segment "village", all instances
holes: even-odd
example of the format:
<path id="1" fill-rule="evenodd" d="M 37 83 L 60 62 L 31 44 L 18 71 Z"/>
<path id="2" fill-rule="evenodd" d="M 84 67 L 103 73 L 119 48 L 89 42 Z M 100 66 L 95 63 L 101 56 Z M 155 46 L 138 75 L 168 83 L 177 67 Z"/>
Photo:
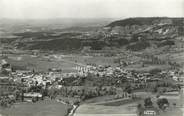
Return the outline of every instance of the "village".
<path id="1" fill-rule="evenodd" d="M 148 72 L 142 72 L 126 70 L 122 66 L 116 67 L 97 65 L 89 64 L 85 66 L 76 66 L 77 72 L 67 73 L 62 73 L 62 70 L 56 69 L 49 69 L 48 72 L 36 72 L 33 70 L 17 70 L 13 69 L 9 63 L 4 59 L 1 62 L 1 77 L 1 81 L 0 85 L 1 89 L 0 93 L 1 97 L 1 107 L 12 107 L 14 103 L 21 102 L 32 102 L 34 103 L 40 101 L 40 100 L 51 99 L 64 103 L 70 104 L 76 106 L 90 102 L 90 99 L 94 99 L 93 102 L 101 102 L 117 100 L 122 100 L 126 104 L 142 100 L 147 99 L 154 96 L 161 99 L 165 96 L 167 97 L 171 93 L 176 93 L 175 96 L 180 96 L 183 80 L 183 71 L 175 69 L 171 70 L 163 70 L 154 69 Z M 173 106 L 180 107 L 182 105 L 178 102 L 172 102 Z M 169 98 L 168 101 L 167 106 L 160 106 L 160 110 L 164 110 L 169 106 Z M 98 97 L 100 100 L 95 101 Z M 150 96 L 144 95 L 146 94 L 150 94 Z M 178 97 L 176 101 L 180 99 Z"/>
<path id="2" fill-rule="evenodd" d="M 5 20 L 0 18 L 0 116 L 183 116 L 184 92 L 184 60 L 184 17 L 164 17 L 165 13 L 160 16 L 147 17 L 143 16 L 139 17 L 132 15 L 125 17 L 103 19 L 89 19 L 91 18 L 73 19 L 53 19 L 39 20 Z M 120 10 L 119 15 L 123 16 L 122 11 L 129 11 L 124 14 L 129 14 L 130 8 L 127 10 Z M 139 4 L 132 2 L 129 6 L 140 6 Z M 89 10 L 95 7 L 85 8 L 84 12 Z M 109 5 L 114 5 L 110 3 L 105 8 L 109 11 Z M 150 11 L 146 6 L 146 10 L 150 16 Z M 168 8 L 163 4 L 162 8 Z M 103 1 L 100 5 L 106 4 Z M 85 6 L 82 1 L 82 7 Z M 73 0 L 72 2 L 67 5 L 73 4 Z M 125 6 L 120 8 L 127 7 L 125 2 Z M 94 6 L 98 5 L 94 2 Z M 138 7 L 138 11 L 142 9 Z M 78 12 L 73 16 L 77 16 Z M 117 6 L 121 5 L 118 2 Z M 118 7 L 113 8 L 118 10 Z M 94 12 L 95 15 L 99 12 Z M 158 9 L 157 6 L 154 11 Z M 57 6 L 63 6 L 58 4 Z M 58 11 L 61 11 L 59 7 Z"/>

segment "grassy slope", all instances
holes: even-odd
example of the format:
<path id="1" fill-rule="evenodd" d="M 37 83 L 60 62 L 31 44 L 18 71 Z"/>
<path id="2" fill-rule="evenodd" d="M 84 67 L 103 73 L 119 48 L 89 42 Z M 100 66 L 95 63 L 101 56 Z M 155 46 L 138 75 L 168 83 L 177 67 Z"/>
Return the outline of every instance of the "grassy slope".
<path id="1" fill-rule="evenodd" d="M 6 116 L 65 116 L 65 115 L 67 111 L 67 108 L 70 107 L 63 104 L 59 103 L 55 101 L 39 101 L 41 102 L 33 103 L 21 103 L 16 105 L 11 108 L 4 109 L 0 109 L 0 114 L 2 114 Z"/>

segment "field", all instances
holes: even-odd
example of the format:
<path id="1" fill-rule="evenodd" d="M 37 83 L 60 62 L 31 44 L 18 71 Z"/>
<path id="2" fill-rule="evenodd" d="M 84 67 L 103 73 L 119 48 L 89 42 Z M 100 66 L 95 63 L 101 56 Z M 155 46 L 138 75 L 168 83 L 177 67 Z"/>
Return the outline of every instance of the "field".
<path id="1" fill-rule="evenodd" d="M 107 115 L 111 116 L 116 115 L 123 116 L 122 114 L 129 116 L 132 114 L 133 115 L 137 114 L 136 113 L 136 107 L 133 106 L 136 104 L 131 103 L 133 104 L 131 104 L 124 106 L 123 105 L 117 106 L 108 106 L 100 105 L 88 104 L 84 104 L 80 106 L 77 110 L 75 114 L 77 116 L 83 116 L 85 114 L 87 115 L 85 116 L 89 115 L 98 116 L 99 114 L 103 116 L 103 115 Z"/>
<path id="2" fill-rule="evenodd" d="M 139 64 L 135 64 L 137 65 L 133 65 L 125 67 L 125 69 L 130 70 L 143 71 L 149 71 L 155 69 L 160 69 L 165 70 L 170 68 L 170 66 L 168 65 L 148 65 L 144 67 L 143 67 Z"/>
<path id="3" fill-rule="evenodd" d="M 117 63 L 114 63 L 114 59 L 118 58 L 116 57 L 111 57 L 97 56 L 93 57 L 95 56 L 89 56 L 75 55 L 69 55 L 71 56 L 66 56 L 62 58 L 68 60 L 75 62 L 74 61 L 80 62 L 79 63 L 87 65 L 85 64 L 90 64 L 105 65 L 111 65 L 112 67 L 117 66 Z"/>
<path id="4" fill-rule="evenodd" d="M 10 108 L 2 109 L 0 109 L 0 115 L 5 116 L 65 116 L 67 112 L 67 109 L 70 107 L 63 104 L 59 103 L 58 102 L 49 100 L 50 101 L 40 101 L 36 103 L 24 103 L 16 104 Z"/>
<path id="5" fill-rule="evenodd" d="M 75 116 L 108 116 L 106 115 L 113 116 L 136 116 L 136 107 L 138 103 L 144 104 L 144 100 L 140 100 L 130 101 L 127 103 L 127 101 L 122 99 L 118 100 L 103 101 L 105 102 L 102 104 L 99 97 L 96 101 L 98 102 L 96 103 L 94 103 L 95 98 L 94 100 L 93 98 L 93 103 L 83 104 L 76 110 Z M 164 112 L 165 111 L 160 111 L 159 114 L 159 116 L 182 116 L 182 110 L 181 106 L 183 97 L 179 95 L 175 95 L 177 96 L 168 97 L 170 96 L 165 96 L 163 97 L 168 98 L 170 105 L 169 109 L 168 109 Z M 152 99 L 154 106 L 157 107 L 156 100 L 157 102 L 157 98 L 153 94 L 145 92 L 140 92 L 136 94 L 138 95 L 139 94 L 146 97 L 150 96 Z M 173 103 L 176 103 L 176 106 L 173 106 Z M 104 98 L 101 99 L 104 100 Z"/>
<path id="6" fill-rule="evenodd" d="M 62 69 L 62 72 L 66 73 L 71 72 L 75 72 L 77 71 L 76 68 L 78 66 L 84 67 L 85 66 L 88 64 L 107 65 L 116 66 L 118 65 L 113 62 L 115 58 L 113 57 L 104 57 L 100 56 L 98 57 L 94 57 L 78 55 L 64 55 L 60 54 L 48 56 L 43 55 L 35 56 L 26 54 L 22 55 L 9 54 L 8 57 L 7 61 L 12 65 L 16 67 L 17 67 L 21 68 L 26 69 L 26 68 L 32 70 L 34 69 L 36 71 L 42 71 L 46 72 L 50 68 Z"/>
<path id="7" fill-rule="evenodd" d="M 16 67 L 20 67 L 20 68 L 24 67 L 31 70 L 35 69 L 33 70 L 38 71 L 42 71 L 46 72 L 50 68 L 62 69 L 63 72 L 74 72 L 76 71 L 75 68 L 77 65 L 73 63 L 70 63 L 63 61 L 52 60 L 48 58 L 44 58 L 40 56 L 36 57 L 35 56 L 27 55 L 15 56 L 15 55 L 13 56 L 8 59 L 8 62 L 12 65 Z"/>

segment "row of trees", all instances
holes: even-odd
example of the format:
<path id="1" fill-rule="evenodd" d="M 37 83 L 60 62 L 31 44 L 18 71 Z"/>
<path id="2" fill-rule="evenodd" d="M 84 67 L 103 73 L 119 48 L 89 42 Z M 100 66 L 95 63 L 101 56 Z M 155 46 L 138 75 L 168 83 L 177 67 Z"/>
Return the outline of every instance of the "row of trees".
<path id="1" fill-rule="evenodd" d="M 93 89 L 85 88 L 77 89 L 73 89 L 65 87 L 64 87 L 60 89 L 55 89 L 53 88 L 49 90 L 48 91 L 48 95 L 51 96 L 56 97 L 57 95 L 61 95 L 65 97 L 78 97 L 84 100 L 85 99 L 87 99 L 100 96 L 109 95 L 115 95 L 116 93 L 114 89 L 113 88 L 107 89 L 103 88 L 105 89 L 102 89 L 95 87 Z"/>

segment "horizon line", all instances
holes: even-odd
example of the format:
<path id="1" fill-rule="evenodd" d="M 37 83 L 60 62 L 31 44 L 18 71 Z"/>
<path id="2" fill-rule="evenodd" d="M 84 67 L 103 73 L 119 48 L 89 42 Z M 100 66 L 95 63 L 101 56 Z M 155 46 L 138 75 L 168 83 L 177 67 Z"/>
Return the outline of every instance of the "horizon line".
<path id="1" fill-rule="evenodd" d="M 137 18 L 184 18 L 184 16 L 133 16 L 131 17 L 98 17 L 100 18 L 94 17 L 65 17 L 51 18 L 14 18 L 4 17 L 0 18 L 0 20 L 4 20 L 2 19 L 9 20 L 50 20 L 65 19 L 122 19 Z"/>

